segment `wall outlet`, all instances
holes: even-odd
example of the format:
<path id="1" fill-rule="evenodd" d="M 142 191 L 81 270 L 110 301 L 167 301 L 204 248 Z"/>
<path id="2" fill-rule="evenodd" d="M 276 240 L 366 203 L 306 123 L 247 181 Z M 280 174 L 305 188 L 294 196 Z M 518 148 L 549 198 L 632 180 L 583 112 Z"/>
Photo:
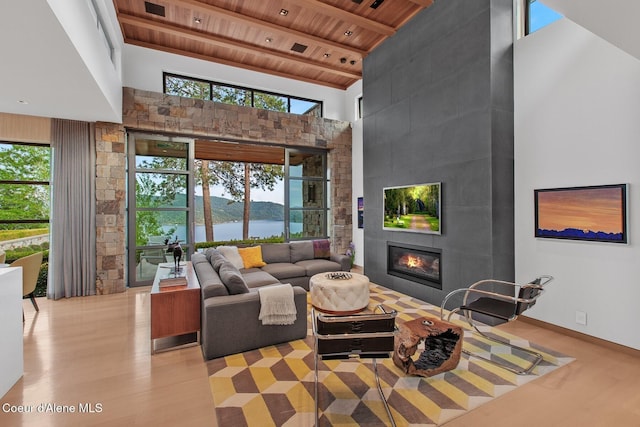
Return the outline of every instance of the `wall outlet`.
<path id="1" fill-rule="evenodd" d="M 587 312 L 577 311 L 575 313 L 575 322 L 578 324 L 582 325 L 586 325 L 587 323 Z"/>

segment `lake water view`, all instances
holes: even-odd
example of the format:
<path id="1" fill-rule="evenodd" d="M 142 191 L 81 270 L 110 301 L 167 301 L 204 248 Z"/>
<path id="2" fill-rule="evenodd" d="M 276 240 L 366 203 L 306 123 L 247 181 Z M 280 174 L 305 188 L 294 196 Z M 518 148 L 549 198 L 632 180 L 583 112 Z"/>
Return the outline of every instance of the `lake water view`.
<path id="1" fill-rule="evenodd" d="M 249 238 L 264 238 L 274 236 L 281 236 L 284 232 L 284 221 L 260 220 L 249 221 Z M 243 226 L 242 221 L 234 222 L 214 224 L 214 241 L 242 240 L 242 230 Z M 195 242 L 202 242 L 206 241 L 205 225 L 195 225 Z M 186 226 L 178 226 L 178 229 L 174 236 L 177 234 L 180 240 L 186 241 Z M 302 223 L 291 223 L 291 233 L 302 232 Z M 166 231 L 173 227 L 168 226 L 163 226 Z"/>

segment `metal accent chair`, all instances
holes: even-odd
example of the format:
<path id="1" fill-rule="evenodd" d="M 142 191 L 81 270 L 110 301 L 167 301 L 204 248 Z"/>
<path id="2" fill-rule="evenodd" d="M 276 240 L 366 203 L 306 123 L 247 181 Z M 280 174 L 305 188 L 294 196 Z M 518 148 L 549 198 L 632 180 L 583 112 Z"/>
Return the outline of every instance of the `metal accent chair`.
<path id="1" fill-rule="evenodd" d="M 501 363 L 463 349 L 464 353 L 487 361 L 520 375 L 529 374 L 539 363 L 544 358 L 541 354 L 531 349 L 518 346 L 497 337 L 488 335 L 482 332 L 474 322 L 473 313 L 484 315 L 506 322 L 513 321 L 526 310 L 533 306 L 544 291 L 546 285 L 553 280 L 553 276 L 543 275 L 526 284 L 520 284 L 497 280 L 482 280 L 473 284 L 468 288 L 463 288 L 450 292 L 444 299 L 441 305 L 441 319 L 444 319 L 447 304 L 455 295 L 464 294 L 462 304 L 450 311 L 446 318 L 448 322 L 452 315 L 460 312 L 466 319 L 470 326 L 482 336 L 488 340 L 500 343 L 527 353 L 533 357 L 528 366 L 521 368 Z M 509 293 L 499 292 L 494 289 L 509 290 Z"/>
<path id="2" fill-rule="evenodd" d="M 35 290 L 43 258 L 43 252 L 38 252 L 21 258 L 11 263 L 10 267 L 22 267 L 23 287 L 23 296 L 28 296 L 37 312 L 40 310 L 35 299 Z M 23 321 L 24 319 L 24 312 L 23 314 Z"/>
<path id="3" fill-rule="evenodd" d="M 381 304 L 375 308 L 382 313 L 345 315 L 328 315 L 320 313 L 316 316 L 315 309 L 312 309 L 312 326 L 315 344 L 315 379 L 314 392 L 316 427 L 319 420 L 318 393 L 318 368 L 320 360 L 360 358 L 361 359 L 368 358 L 372 359 L 373 367 L 377 388 L 392 426 L 396 425 L 381 387 L 376 360 L 378 358 L 389 358 L 394 350 L 395 320 L 397 314 L 395 310 L 387 312 Z"/>

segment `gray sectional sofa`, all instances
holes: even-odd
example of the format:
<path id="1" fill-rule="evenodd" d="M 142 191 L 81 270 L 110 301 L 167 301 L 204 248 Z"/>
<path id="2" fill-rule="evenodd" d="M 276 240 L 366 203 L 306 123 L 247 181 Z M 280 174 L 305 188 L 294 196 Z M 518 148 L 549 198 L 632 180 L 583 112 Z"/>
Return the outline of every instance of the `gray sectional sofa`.
<path id="1" fill-rule="evenodd" d="M 201 289 L 202 306 L 201 315 L 201 342 L 203 354 L 206 360 L 305 337 L 307 333 L 307 294 L 310 277 L 319 273 L 333 271 L 349 271 L 351 266 L 349 256 L 329 253 L 327 241 L 300 241 L 296 242 L 259 245 L 264 266 L 246 268 L 226 250 L 226 258 L 223 254 L 228 247 L 210 248 L 203 253 L 195 253 L 191 258 Z M 290 283 L 293 287 L 294 299 L 298 317 L 292 325 L 263 325 L 259 319 L 260 305 L 259 287 L 279 283 Z"/>

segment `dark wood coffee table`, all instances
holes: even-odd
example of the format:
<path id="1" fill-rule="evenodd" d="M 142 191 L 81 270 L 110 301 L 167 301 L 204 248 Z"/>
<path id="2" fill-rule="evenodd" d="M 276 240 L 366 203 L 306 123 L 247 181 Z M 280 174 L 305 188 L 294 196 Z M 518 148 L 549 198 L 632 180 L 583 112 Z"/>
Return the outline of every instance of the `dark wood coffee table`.
<path id="1" fill-rule="evenodd" d="M 184 273 L 187 283 L 183 285 L 160 287 L 160 279 L 174 276 L 170 274 L 173 263 L 163 263 L 159 264 L 151 290 L 151 354 L 161 351 L 171 350 L 199 344 L 200 338 L 201 317 L 200 306 L 200 286 L 190 261 L 183 266 Z"/>

